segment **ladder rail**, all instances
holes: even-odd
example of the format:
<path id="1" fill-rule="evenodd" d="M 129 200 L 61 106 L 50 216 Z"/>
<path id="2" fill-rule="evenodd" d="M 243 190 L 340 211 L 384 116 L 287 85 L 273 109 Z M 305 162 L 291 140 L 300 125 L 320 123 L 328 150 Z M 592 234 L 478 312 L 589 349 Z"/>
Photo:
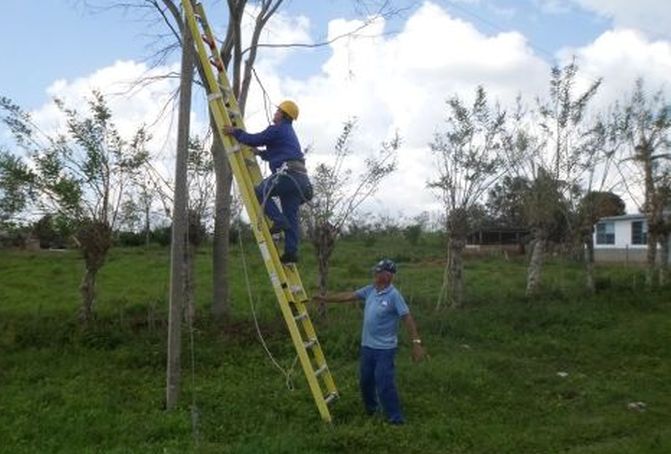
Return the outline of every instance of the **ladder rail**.
<path id="1" fill-rule="evenodd" d="M 244 127 L 240 109 L 229 83 L 212 31 L 206 18 L 202 4 L 196 3 L 194 8 L 193 0 L 182 0 L 186 21 L 193 38 L 198 56 L 204 75 L 204 84 L 208 93 L 208 102 L 218 134 L 226 151 L 227 157 L 239 188 L 243 203 L 252 222 L 252 228 L 274 291 L 317 407 L 323 420 L 331 423 L 331 416 L 327 405 L 339 396 L 313 326 L 304 304 L 308 298 L 295 265 L 284 266 L 281 262 L 261 206 L 256 197 L 255 187 L 263 178 L 254 154 L 250 147 L 240 145 L 230 136 L 223 133 L 223 128 L 227 126 Z M 306 315 L 298 320 L 291 307 Z M 298 299 L 292 290 L 297 287 L 300 289 Z M 314 343 L 307 349 L 305 342 L 305 338 Z M 210 57 L 206 48 L 204 36 L 209 43 Z M 219 73 L 216 77 L 212 65 L 219 69 Z M 235 122 L 231 118 L 231 111 L 236 112 Z M 325 385 L 326 392 L 321 388 L 320 377 Z M 205 34 L 201 35 L 199 22 Z M 306 336 L 301 333 L 301 327 Z"/>

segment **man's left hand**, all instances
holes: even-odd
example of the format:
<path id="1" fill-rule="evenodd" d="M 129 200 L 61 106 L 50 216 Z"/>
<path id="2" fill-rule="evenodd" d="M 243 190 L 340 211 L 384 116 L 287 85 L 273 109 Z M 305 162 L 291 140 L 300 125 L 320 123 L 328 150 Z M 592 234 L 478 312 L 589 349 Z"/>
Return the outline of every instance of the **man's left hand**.
<path id="1" fill-rule="evenodd" d="M 229 135 L 233 134 L 236 128 L 232 126 L 223 126 L 222 128 L 222 132 L 225 134 Z"/>
<path id="2" fill-rule="evenodd" d="M 421 344 L 415 343 L 414 342 L 412 349 L 412 353 L 411 353 L 413 362 L 417 362 L 422 361 L 427 356 L 425 350 Z"/>

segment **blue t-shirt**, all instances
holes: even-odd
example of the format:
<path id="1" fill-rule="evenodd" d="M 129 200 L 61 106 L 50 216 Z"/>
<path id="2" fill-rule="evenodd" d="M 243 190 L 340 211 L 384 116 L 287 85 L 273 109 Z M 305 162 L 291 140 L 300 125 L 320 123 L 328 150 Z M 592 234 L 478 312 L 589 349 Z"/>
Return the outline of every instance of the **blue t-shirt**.
<path id="1" fill-rule="evenodd" d="M 304 159 L 304 155 L 297 137 L 292 125 L 290 121 L 282 121 L 278 124 L 269 125 L 264 131 L 255 134 L 251 134 L 239 129 L 234 130 L 233 135 L 239 142 L 253 147 L 265 146 L 266 150 L 260 152 L 259 156 L 264 160 L 268 161 L 272 172 L 275 173 L 285 161 L 290 160 Z"/>
<path id="2" fill-rule="evenodd" d="M 389 349 L 396 348 L 398 343 L 397 335 L 398 331 L 398 322 L 401 317 L 409 313 L 409 308 L 400 293 L 392 284 L 379 292 L 372 284 L 355 291 L 358 298 L 365 301 L 361 346 L 378 349 Z"/>

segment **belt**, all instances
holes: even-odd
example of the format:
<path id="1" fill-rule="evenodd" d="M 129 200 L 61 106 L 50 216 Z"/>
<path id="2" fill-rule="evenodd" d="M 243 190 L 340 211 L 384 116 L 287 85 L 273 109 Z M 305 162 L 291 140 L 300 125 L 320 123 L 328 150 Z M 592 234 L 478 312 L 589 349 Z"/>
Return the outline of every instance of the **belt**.
<path id="1" fill-rule="evenodd" d="M 301 173 L 307 174 L 307 169 L 305 164 L 305 160 L 301 159 L 297 159 L 299 160 L 289 160 L 285 161 L 282 167 L 286 167 L 287 170 L 296 172 Z"/>

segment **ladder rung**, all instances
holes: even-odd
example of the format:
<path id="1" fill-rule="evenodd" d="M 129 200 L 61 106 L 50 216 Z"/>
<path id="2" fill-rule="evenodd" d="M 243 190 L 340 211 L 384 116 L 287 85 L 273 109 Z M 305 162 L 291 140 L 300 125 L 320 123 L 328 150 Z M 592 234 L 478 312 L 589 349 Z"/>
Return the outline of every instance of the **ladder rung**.
<path id="1" fill-rule="evenodd" d="M 231 154 L 235 153 L 240 151 L 241 149 L 240 145 L 236 143 L 235 145 L 231 146 L 229 150 L 227 152 Z"/>
<path id="2" fill-rule="evenodd" d="M 302 286 L 298 285 L 294 285 L 293 287 L 292 285 L 290 291 L 291 289 L 292 294 L 296 294 L 301 292 L 303 290 Z"/>
<path id="3" fill-rule="evenodd" d="M 326 404 L 330 404 L 333 401 L 338 397 L 338 394 L 336 392 L 332 392 L 324 398 L 324 400 Z"/>
<path id="4" fill-rule="evenodd" d="M 210 39 L 207 35 L 203 34 L 201 37 L 204 42 L 209 46 L 211 50 L 213 50 L 215 49 L 215 45 L 214 41 L 210 40 Z"/>
<path id="5" fill-rule="evenodd" d="M 214 60 L 216 59 L 212 58 L 209 60 L 211 64 L 217 68 L 220 72 L 224 72 L 224 70 L 223 66 L 219 60 Z"/>
<path id="6" fill-rule="evenodd" d="M 294 318 L 296 321 L 300 321 L 305 319 L 308 317 L 308 313 L 306 311 L 295 316 Z"/>
<path id="7" fill-rule="evenodd" d="M 220 93 L 212 93 L 207 96 L 208 101 L 213 101 L 217 99 L 222 98 L 222 94 Z"/>
<path id="8" fill-rule="evenodd" d="M 319 369 L 315 371 L 315 376 L 318 377 L 322 374 L 327 371 L 328 367 L 326 363 L 324 363 Z"/>
<path id="9" fill-rule="evenodd" d="M 314 347 L 317 343 L 317 339 L 316 338 L 312 338 L 305 342 L 304 341 L 304 346 L 306 349 Z"/>

